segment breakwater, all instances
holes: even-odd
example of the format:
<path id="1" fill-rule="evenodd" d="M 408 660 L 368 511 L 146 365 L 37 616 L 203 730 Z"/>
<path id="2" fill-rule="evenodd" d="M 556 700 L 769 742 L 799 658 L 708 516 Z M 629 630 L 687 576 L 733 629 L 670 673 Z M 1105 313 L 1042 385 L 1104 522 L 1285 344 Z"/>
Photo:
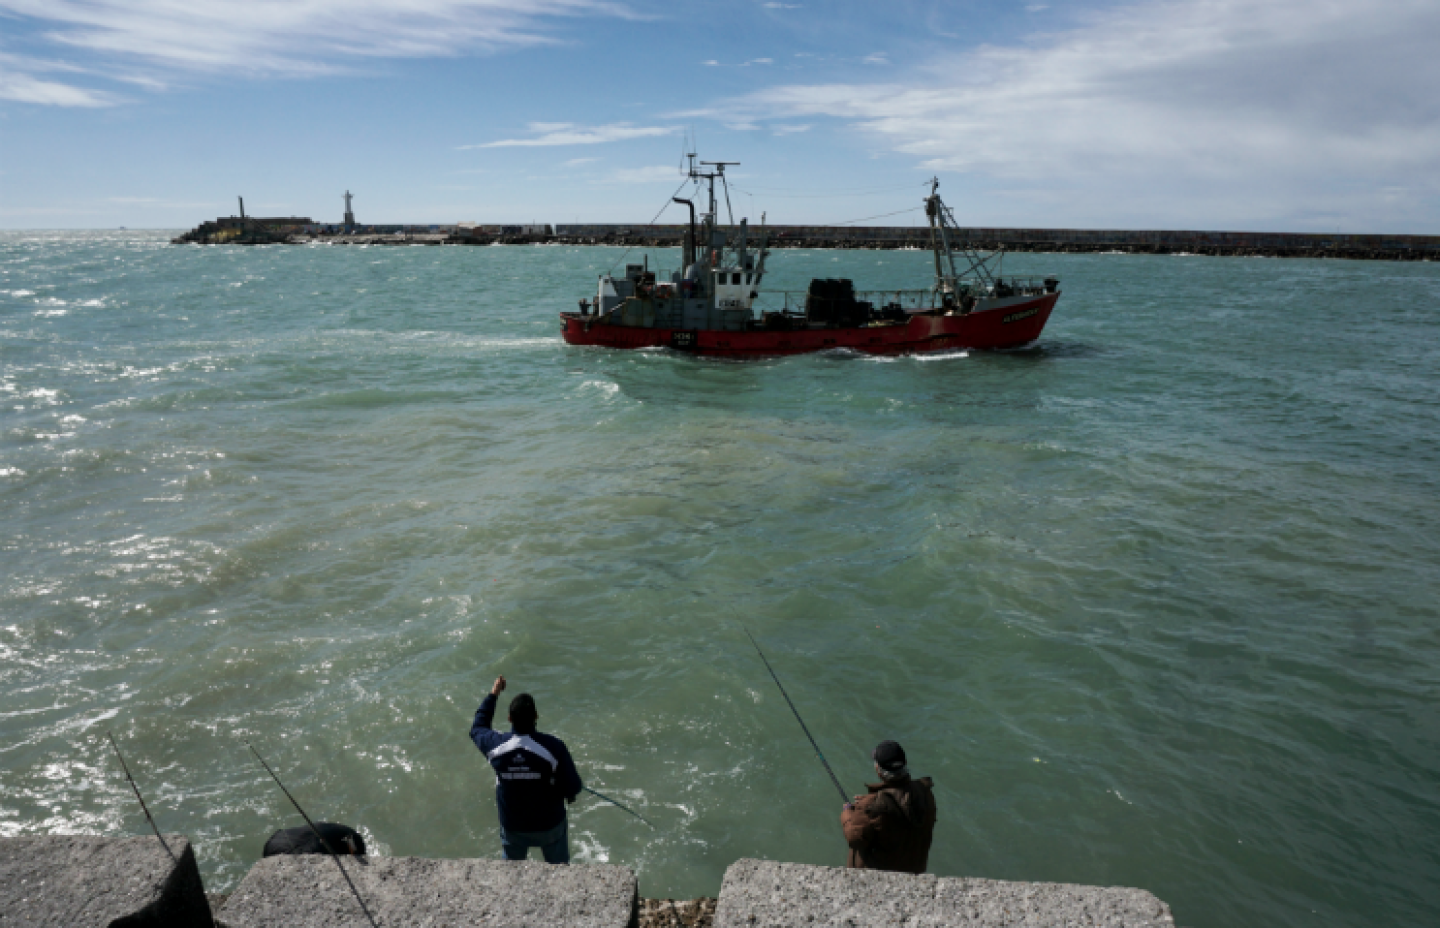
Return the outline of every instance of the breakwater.
<path id="1" fill-rule="evenodd" d="M 983 250 L 1005 249 L 1014 252 L 1067 253 L 1192 254 L 1196 255 L 1331 258 L 1358 260 L 1435 260 L 1440 257 L 1440 235 L 1412 235 L 1164 230 L 1112 230 L 963 227 L 959 230 L 964 243 Z M 177 244 L 311 244 L 422 245 L 567 244 L 679 247 L 686 228 L 682 225 L 601 224 L 487 225 L 467 223 L 444 225 L 373 225 L 349 229 L 288 219 L 231 219 L 210 221 L 172 240 Z M 928 226 L 888 227 L 767 225 L 771 248 L 846 248 L 880 250 L 922 249 L 931 247 Z"/>
<path id="2" fill-rule="evenodd" d="M 550 865 L 539 861 L 405 857 L 282 855 L 260 859 L 233 893 L 207 897 L 190 839 L 178 834 L 161 840 L 60 835 L 0 838 L 0 909 L 7 924 L 148 928 L 237 928 L 367 926 L 450 928 L 480 924 L 500 928 L 552 925 L 579 928 L 635 928 L 675 924 L 719 928 L 785 928 L 797 924 L 882 928 L 897 923 L 993 928 L 1018 925 L 1102 924 L 1111 928 L 1175 928 L 1169 906 L 1147 891 L 1129 888 L 1019 882 L 823 867 L 750 859 L 737 860 L 727 869 L 714 906 L 701 899 L 688 906 L 640 904 L 638 876 L 630 868 L 611 864 Z"/>

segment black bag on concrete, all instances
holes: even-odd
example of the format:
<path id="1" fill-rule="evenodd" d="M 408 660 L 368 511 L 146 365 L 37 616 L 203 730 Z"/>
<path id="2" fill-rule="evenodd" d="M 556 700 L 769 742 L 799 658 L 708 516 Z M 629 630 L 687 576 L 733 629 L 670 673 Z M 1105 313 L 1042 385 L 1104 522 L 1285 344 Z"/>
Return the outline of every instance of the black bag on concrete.
<path id="1" fill-rule="evenodd" d="M 301 826 L 276 831 L 265 844 L 262 856 L 267 857 L 286 854 L 326 854 L 326 850 L 309 826 Z M 366 849 L 362 836 L 352 828 L 339 824 L 319 822 L 314 826 L 336 855 L 366 855 Z"/>

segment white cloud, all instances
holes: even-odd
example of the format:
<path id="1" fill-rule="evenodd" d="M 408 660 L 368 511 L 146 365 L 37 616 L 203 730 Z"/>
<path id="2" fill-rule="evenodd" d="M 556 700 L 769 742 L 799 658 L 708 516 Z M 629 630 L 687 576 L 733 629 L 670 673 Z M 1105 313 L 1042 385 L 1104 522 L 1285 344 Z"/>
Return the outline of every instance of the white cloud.
<path id="1" fill-rule="evenodd" d="M 586 157 L 576 158 L 565 161 L 562 166 L 573 167 L 595 162 L 600 160 L 596 158 Z"/>
<path id="2" fill-rule="evenodd" d="M 0 99 L 26 103 L 65 107 L 102 107 L 114 105 L 119 100 L 114 94 L 79 87 L 69 84 L 48 80 L 0 65 Z"/>
<path id="3" fill-rule="evenodd" d="M 874 53 L 863 58 L 861 63 L 868 64 L 874 64 L 887 65 L 891 63 L 883 53 Z"/>
<path id="4" fill-rule="evenodd" d="M 493 142 L 461 146 L 461 150 L 484 148 L 517 147 L 540 147 L 604 143 L 668 135 L 680 130 L 670 127 L 635 127 L 625 123 L 588 127 L 567 123 L 530 123 L 527 128 L 536 135 L 530 138 L 506 139 Z"/>
<path id="5" fill-rule="evenodd" d="M 810 124 L 778 124 L 771 127 L 773 134 L 780 136 L 807 132 L 814 127 Z"/>
<path id="6" fill-rule="evenodd" d="M 0 12 L 50 25 L 46 38 L 63 46 L 186 71 L 223 71 L 228 75 L 323 73 L 342 69 L 353 59 L 432 57 L 556 42 L 542 27 L 542 20 L 585 14 L 633 17 L 625 6 L 604 0 L 243 0 L 0 0 Z"/>
<path id="7" fill-rule="evenodd" d="M 37 75 L 50 74 L 84 75 L 86 70 L 68 63 L 0 53 L 0 99 L 44 105 L 68 107 L 99 107 L 110 106 L 120 102 L 120 98 L 112 93 L 80 87 Z"/>
<path id="8" fill-rule="evenodd" d="M 728 65 L 728 67 L 737 67 L 742 68 L 749 67 L 753 65 L 769 65 L 774 63 L 774 58 L 762 57 L 748 60 L 734 65 Z M 702 65 L 709 67 L 715 67 L 722 66 L 718 60 L 712 59 L 702 62 Z"/>
<path id="9" fill-rule="evenodd" d="M 1096 13 L 1081 27 L 1006 47 L 989 46 L 932 64 L 909 82 L 779 86 L 708 111 L 724 121 L 827 116 L 844 120 L 894 151 L 913 156 L 925 168 L 972 172 L 1008 186 L 1009 196 L 1071 207 L 1166 221 L 1289 218 L 1297 222 L 1346 210 L 1358 218 L 1388 185 L 1428 192 L 1432 222 L 1440 217 L 1440 94 L 1440 59 L 1433 46 L 1440 29 L 1440 5 L 1430 0 L 1377 0 L 1365 5 L 1326 0 L 1276 0 L 1258 5 L 1245 0 L 1159 0 Z"/>

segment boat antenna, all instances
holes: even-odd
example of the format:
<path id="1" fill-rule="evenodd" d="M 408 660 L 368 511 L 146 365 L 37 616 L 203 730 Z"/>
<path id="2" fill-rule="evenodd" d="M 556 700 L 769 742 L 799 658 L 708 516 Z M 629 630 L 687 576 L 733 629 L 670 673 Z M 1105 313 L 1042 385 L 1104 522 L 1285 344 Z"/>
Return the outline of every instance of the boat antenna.
<path id="1" fill-rule="evenodd" d="M 339 869 L 370 924 L 374 928 L 380 928 L 365 903 L 335 851 L 320 833 L 313 822 L 301 807 L 253 745 L 247 742 L 247 745 L 265 770 L 277 784 L 290 802 L 300 814 L 312 832 Z"/>
<path id="2" fill-rule="evenodd" d="M 835 787 L 842 797 L 842 802 L 848 803 L 852 800 L 842 787 L 828 762 L 824 757 L 816 742 L 784 688 L 753 636 L 742 623 L 742 629 L 750 640 L 796 718 L 810 742 Z"/>
<path id="3" fill-rule="evenodd" d="M 121 765 L 127 780 L 131 786 L 146 818 L 160 843 L 172 860 L 178 863 L 178 859 L 166 842 L 156 824 L 129 770 L 112 732 L 107 731 L 107 736 Z"/>
<path id="4" fill-rule="evenodd" d="M 625 811 L 643 822 L 653 829 L 656 827 L 651 822 L 633 810 L 619 802 L 591 788 L 582 786 L 583 790 Z"/>
<path id="5" fill-rule="evenodd" d="M 731 209 L 728 191 L 728 186 L 724 173 L 725 166 L 740 166 L 739 162 L 702 162 L 701 165 L 713 166 L 717 170 L 713 173 L 699 175 L 710 178 L 710 209 L 712 214 L 716 213 L 717 207 L 714 195 L 714 180 L 718 177 L 721 182 L 724 193 L 731 226 L 734 224 L 733 215 L 733 209 Z"/>

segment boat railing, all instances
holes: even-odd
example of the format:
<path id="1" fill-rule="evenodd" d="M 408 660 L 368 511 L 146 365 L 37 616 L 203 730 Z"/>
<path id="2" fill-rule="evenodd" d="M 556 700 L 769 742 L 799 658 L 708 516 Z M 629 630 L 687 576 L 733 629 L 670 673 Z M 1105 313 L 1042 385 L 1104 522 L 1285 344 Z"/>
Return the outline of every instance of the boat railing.
<path id="1" fill-rule="evenodd" d="M 1052 291 L 1053 287 L 1058 285 L 1058 280 L 1053 277 L 1008 277 L 997 277 L 997 289 L 1003 288 L 1011 291 L 1011 295 L 1038 295 Z"/>
<path id="2" fill-rule="evenodd" d="M 929 309 L 935 305 L 935 292 L 931 287 L 927 289 L 855 291 L 854 296 L 857 302 L 867 302 L 876 308 L 898 307 L 909 310 Z M 809 291 L 762 291 L 757 303 L 772 311 L 772 307 L 791 313 L 804 314 Z"/>

